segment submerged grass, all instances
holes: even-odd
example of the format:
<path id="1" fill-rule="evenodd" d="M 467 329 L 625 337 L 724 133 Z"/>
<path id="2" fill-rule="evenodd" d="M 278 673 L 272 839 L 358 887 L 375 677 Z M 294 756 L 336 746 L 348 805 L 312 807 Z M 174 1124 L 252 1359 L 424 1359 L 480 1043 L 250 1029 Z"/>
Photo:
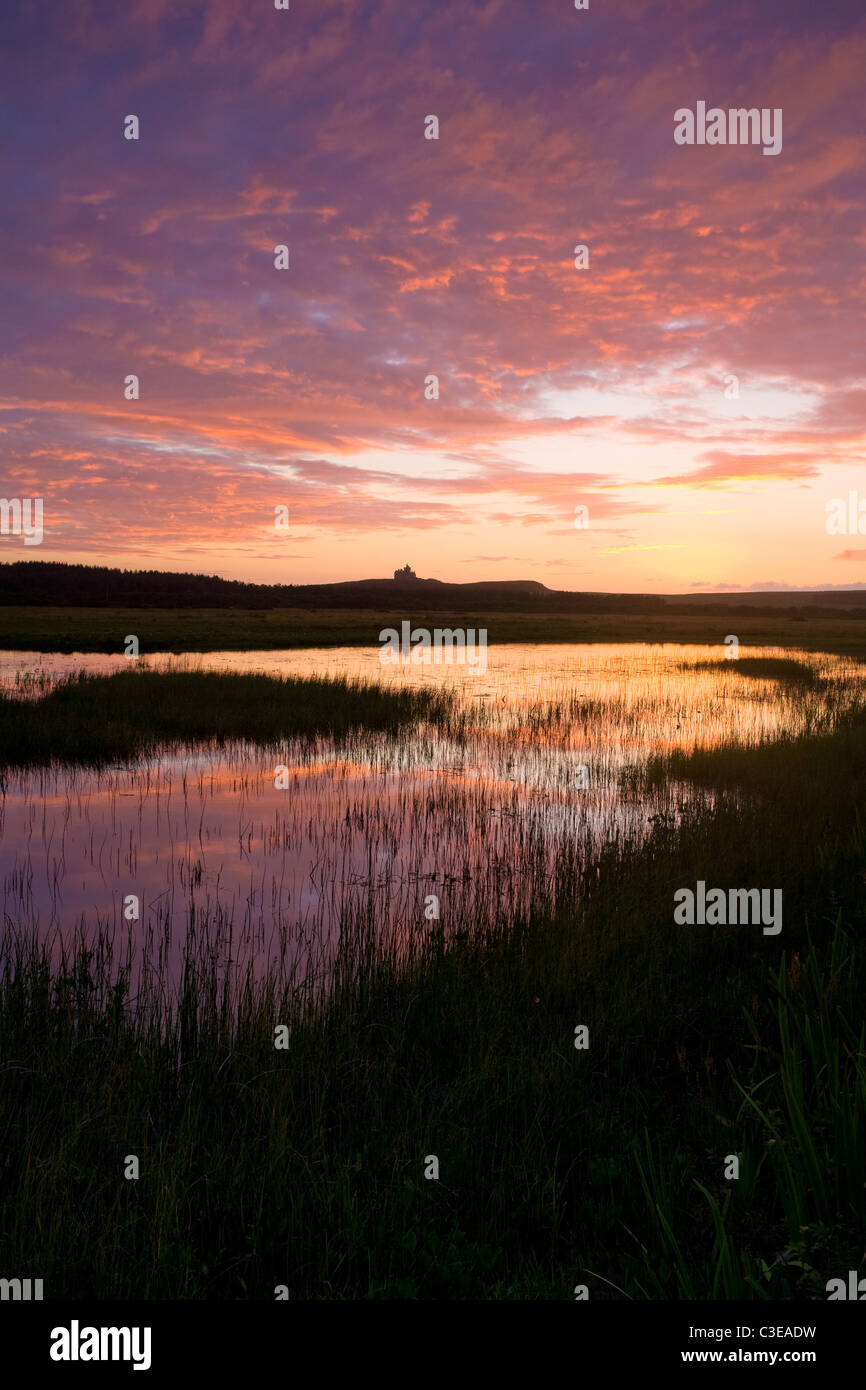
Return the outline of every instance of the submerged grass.
<path id="1" fill-rule="evenodd" d="M 343 923 L 336 970 L 293 991 L 223 975 L 214 959 L 191 956 L 177 997 L 167 997 L 159 980 L 132 1002 L 99 953 L 70 950 L 58 969 L 35 944 L 7 935 L 0 974 L 0 1264 L 46 1281 L 46 1295 L 112 1298 L 270 1298 L 280 1283 L 297 1299 L 568 1298 L 584 1282 L 594 1298 L 824 1298 L 825 1281 L 859 1265 L 866 1217 L 863 1032 L 866 721 L 854 715 L 840 732 L 745 751 L 731 779 L 749 790 L 729 795 L 720 776 L 713 804 L 656 823 L 649 842 L 611 844 L 588 863 L 564 849 L 556 873 L 563 910 L 465 928 L 446 941 L 435 923 L 422 925 L 408 956 L 375 947 L 374 906 Z M 700 879 L 723 886 L 783 887 L 783 936 L 764 937 L 759 926 L 683 927 L 673 925 L 673 892 Z M 731 750 L 693 755 L 698 779 L 711 755 L 720 774 Z M 724 1181 L 726 1156 L 740 1154 L 740 1180 Z M 129 1153 L 141 1159 L 139 1181 L 122 1178 Z M 289 1026 L 290 1049 L 274 1049 L 274 1027 Z M 429 1155 L 439 1157 L 439 1182 L 423 1178 Z M 589 1050 L 573 1046 L 579 1024 L 589 1027 Z"/>
<path id="2" fill-rule="evenodd" d="M 241 739 L 265 744 L 293 736 L 341 735 L 361 727 L 395 732 L 420 720 L 441 721 L 452 714 L 453 702 L 445 691 L 390 689 L 358 680 L 322 677 L 282 678 L 261 674 L 238 674 L 214 672 L 129 670 L 106 676 L 79 673 L 29 700 L 0 694 L 0 766 L 29 766 L 58 761 L 97 765 L 145 755 L 160 745 Z"/>

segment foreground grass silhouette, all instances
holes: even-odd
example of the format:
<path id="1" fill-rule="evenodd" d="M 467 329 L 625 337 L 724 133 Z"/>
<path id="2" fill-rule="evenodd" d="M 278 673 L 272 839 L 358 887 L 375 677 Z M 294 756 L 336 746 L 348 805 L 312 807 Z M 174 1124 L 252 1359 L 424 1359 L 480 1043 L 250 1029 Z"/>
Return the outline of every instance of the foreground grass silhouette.
<path id="1" fill-rule="evenodd" d="M 648 844 L 613 844 L 588 864 L 564 854 L 557 870 L 560 912 L 507 921 L 420 926 L 407 955 L 379 951 L 370 920 L 345 921 L 336 971 L 289 995 L 239 978 L 227 985 L 214 960 L 193 956 L 174 997 L 158 981 L 134 1003 L 98 954 L 73 952 L 55 969 L 33 943 L 7 934 L 0 958 L 0 1224 L 4 1270 L 45 1279 L 46 1295 L 145 1298 L 272 1298 L 276 1284 L 288 1284 L 293 1299 L 569 1299 L 579 1283 L 595 1298 L 816 1298 L 861 1260 L 866 1208 L 866 1095 L 863 806 L 866 799 L 866 723 L 860 715 L 830 736 L 694 755 L 694 775 L 718 788 L 713 805 L 676 822 L 659 816 Z M 673 891 L 700 878 L 711 884 L 784 888 L 783 935 L 765 938 L 758 927 L 674 927 Z M 124 1158 L 134 1152 L 142 1161 L 139 1181 L 123 1180 Z M 724 1181 L 726 1155 L 740 1154 L 740 1180 Z M 277 1023 L 290 1025 L 289 1051 L 272 1046 Z M 440 1181 L 424 1181 L 425 1157 L 439 1156 Z M 589 1050 L 572 1046 L 578 1023 L 589 1026 Z M 675 775 L 689 778 L 691 759 L 679 756 Z"/>

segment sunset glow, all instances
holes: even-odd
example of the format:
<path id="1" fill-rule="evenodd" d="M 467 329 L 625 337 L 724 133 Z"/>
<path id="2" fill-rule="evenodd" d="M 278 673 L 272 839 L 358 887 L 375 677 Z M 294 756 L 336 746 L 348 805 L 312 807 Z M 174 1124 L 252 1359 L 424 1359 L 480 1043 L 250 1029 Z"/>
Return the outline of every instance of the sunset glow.
<path id="1" fill-rule="evenodd" d="M 14 3 L 5 12 L 5 97 L 20 121 L 4 140 L 3 349 L 0 413 L 3 497 L 43 497 L 46 533 L 38 550 L 3 534 L 0 557 L 206 572 L 264 582 L 306 583 L 388 575 L 408 559 L 418 574 L 452 581 L 535 577 L 556 588 L 672 592 L 780 585 L 854 585 L 866 580 L 864 545 L 826 532 L 826 504 L 863 484 L 866 390 L 864 384 L 863 75 L 866 70 L 866 20 L 848 6 L 674 4 L 635 0 L 578 13 L 569 3 L 352 4 L 339 0 L 271 6 L 141 0 L 125 7 L 75 0 L 51 10 Z M 782 110 L 784 145 L 772 159 L 755 147 L 675 144 L 674 112 L 704 97 L 721 107 Z M 274 247 L 289 246 L 290 269 L 275 270 Z M 277 505 L 290 508 L 288 532 L 273 527 Z M 124 399 L 127 375 L 139 376 L 140 399 Z M 129 112 L 140 120 L 139 140 L 123 138 Z M 439 139 L 424 138 L 428 113 L 439 117 Z M 429 375 L 438 377 L 438 400 L 424 397 Z M 588 507 L 589 527 L 574 526 L 577 506 Z M 587 246 L 588 266 L 575 268 L 576 246 Z"/>

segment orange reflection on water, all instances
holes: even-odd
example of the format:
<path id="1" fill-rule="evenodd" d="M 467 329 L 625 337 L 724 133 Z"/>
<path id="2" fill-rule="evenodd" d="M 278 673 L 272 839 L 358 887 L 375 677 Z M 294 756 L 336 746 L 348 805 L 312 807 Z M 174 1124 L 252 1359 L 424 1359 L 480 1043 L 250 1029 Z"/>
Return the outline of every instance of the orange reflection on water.
<path id="1" fill-rule="evenodd" d="M 101 935 L 137 980 L 149 973 L 178 982 L 186 949 L 196 947 L 224 966 L 230 960 L 292 979 L 329 964 L 340 945 L 365 930 L 398 942 L 430 928 L 424 907 L 435 894 L 445 932 L 500 917 L 503 921 L 556 901 L 558 857 L 576 853 L 584 859 L 614 837 L 643 835 L 656 812 L 676 815 L 685 802 L 706 794 L 674 786 L 637 797 L 626 774 L 654 754 L 734 743 L 753 744 L 832 719 L 860 694 L 850 664 L 832 656 L 786 653 L 808 666 L 816 680 L 808 689 L 746 676 L 718 647 L 710 669 L 706 647 L 620 645 L 490 647 L 484 675 L 456 666 L 381 666 L 376 648 L 149 657 L 146 665 L 301 675 L 335 674 L 410 686 L 440 684 L 454 690 L 466 721 L 447 730 L 426 726 L 394 736 L 358 733 L 345 740 L 298 740 L 267 749 L 241 743 L 172 752 L 130 767 L 97 772 L 63 767 L 8 776 L 2 795 L 0 906 L 13 934 L 36 933 L 58 950 L 80 932 L 90 941 Z M 34 657 L 0 654 L 0 676 L 7 681 L 24 668 L 56 677 L 71 669 L 126 669 L 124 658 Z M 140 918 L 130 923 L 123 910 L 131 894 L 140 899 Z M 289 787 L 275 787 L 277 764 L 288 767 Z"/>

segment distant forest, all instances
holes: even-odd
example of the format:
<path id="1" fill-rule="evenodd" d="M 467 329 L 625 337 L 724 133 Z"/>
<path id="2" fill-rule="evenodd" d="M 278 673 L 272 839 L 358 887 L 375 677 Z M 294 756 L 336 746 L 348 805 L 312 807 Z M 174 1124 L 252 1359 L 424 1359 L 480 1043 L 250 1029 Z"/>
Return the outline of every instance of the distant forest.
<path id="1" fill-rule="evenodd" d="M 405 580 L 377 579 L 313 585 L 273 585 L 253 584 L 196 574 L 113 568 L 38 561 L 21 561 L 0 565 L 0 605 L 102 608 L 190 608 L 262 610 L 284 609 L 383 609 L 410 612 L 417 609 L 451 611 L 473 607 L 487 612 L 591 613 L 776 614 L 781 606 L 792 616 L 820 611 L 823 617 L 866 617 L 866 590 L 671 596 L 558 591 L 531 580 L 452 584 L 430 579 Z"/>

